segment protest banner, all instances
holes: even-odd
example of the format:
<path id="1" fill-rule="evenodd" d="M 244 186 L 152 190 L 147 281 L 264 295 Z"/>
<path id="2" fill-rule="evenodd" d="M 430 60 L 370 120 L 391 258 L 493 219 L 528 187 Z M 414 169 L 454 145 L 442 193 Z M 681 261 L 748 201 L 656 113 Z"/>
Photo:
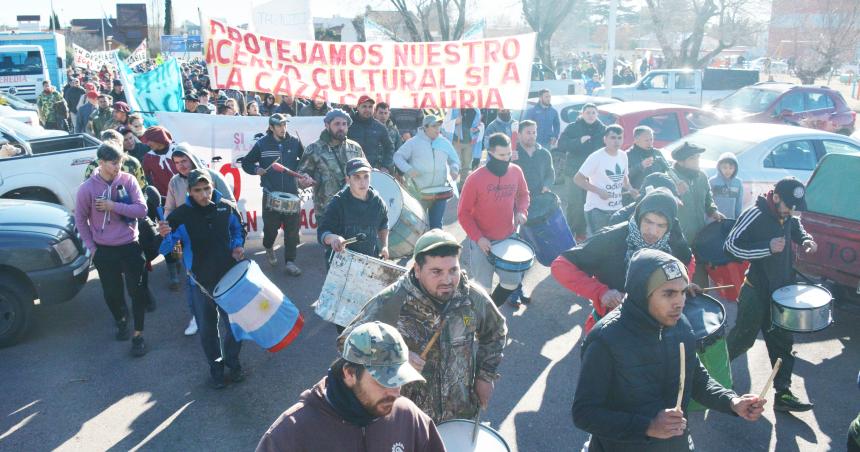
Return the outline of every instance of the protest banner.
<path id="1" fill-rule="evenodd" d="M 110 68 L 115 68 L 114 59 L 118 53 L 116 50 L 110 51 L 105 51 L 91 52 L 73 43 L 74 63 L 76 67 L 84 67 L 93 70 L 100 70 L 105 64 Z"/>
<path id="2" fill-rule="evenodd" d="M 145 38 L 132 53 L 126 58 L 125 62 L 129 67 L 133 68 L 138 65 L 144 62 L 148 59 L 148 51 L 147 42 Z"/>
<path id="3" fill-rule="evenodd" d="M 255 33 L 268 36 L 289 39 L 302 39 L 311 41 L 315 39 L 313 19 L 310 0 L 272 0 L 266 3 L 260 4 L 252 7 L 252 26 Z"/>
<path id="4" fill-rule="evenodd" d="M 393 108 L 523 108 L 528 94 L 535 39 L 535 33 L 489 39 L 467 41 L 402 43 L 396 42 L 336 42 L 287 40 L 256 34 L 210 19 L 206 23 L 204 48 L 212 83 L 219 88 L 293 95 L 310 99 L 322 98 L 330 102 L 354 105 L 360 96 L 368 95 L 377 100 L 386 102 Z"/>
<path id="5" fill-rule="evenodd" d="M 184 109 L 181 70 L 178 62 L 173 58 L 149 71 L 142 73 L 134 73 L 129 66 L 117 58 L 115 62 L 118 68 L 118 75 L 124 84 L 127 102 L 133 112 L 143 112 L 145 125 L 150 126 L 156 123 L 155 119 L 152 113 L 161 111 L 172 112 L 179 112 Z"/>
<path id="6" fill-rule="evenodd" d="M 249 237 L 262 237 L 263 224 L 262 215 L 262 190 L 258 176 L 249 175 L 243 171 L 238 160 L 246 155 L 255 143 L 254 135 L 266 132 L 269 118 L 261 117 L 210 115 L 186 113 L 159 112 L 155 115 L 159 124 L 169 130 L 177 142 L 188 144 L 192 152 L 211 168 L 221 173 L 232 188 L 241 214 L 247 225 Z M 293 117 L 288 124 L 288 133 L 300 139 L 305 146 L 317 140 L 324 127 L 322 117 Z M 316 223 L 312 198 L 312 193 L 310 189 L 301 191 L 300 232 L 302 242 L 316 242 Z"/>

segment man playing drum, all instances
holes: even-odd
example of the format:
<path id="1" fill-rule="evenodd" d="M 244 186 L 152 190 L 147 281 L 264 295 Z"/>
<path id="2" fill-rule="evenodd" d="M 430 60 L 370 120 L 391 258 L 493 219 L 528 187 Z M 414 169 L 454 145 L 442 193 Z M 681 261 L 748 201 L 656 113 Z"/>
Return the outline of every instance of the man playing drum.
<path id="1" fill-rule="evenodd" d="M 422 195 L 420 199 L 428 212 L 429 225 L 431 229 L 442 227 L 444 215 L 448 201 L 453 195 L 453 188 L 448 180 L 458 177 L 460 165 L 459 159 L 453 146 L 449 140 L 440 134 L 440 128 L 443 121 L 438 116 L 428 115 L 423 118 L 422 127 L 418 129 L 417 134 L 401 146 L 394 155 L 394 162 L 398 169 L 408 177 L 416 190 Z"/>
<path id="2" fill-rule="evenodd" d="M 159 222 L 159 232 L 164 238 L 160 250 L 163 254 L 171 252 L 176 242 L 181 240 L 185 248 L 183 255 L 184 264 L 195 285 L 191 292 L 194 315 L 197 320 L 202 346 L 210 367 L 211 385 L 214 389 L 222 389 L 225 385 L 224 365 L 230 368 L 229 377 L 233 383 L 241 382 L 244 377 L 238 358 L 242 344 L 233 337 L 226 312 L 215 304 L 211 296 L 218 282 L 244 254 L 245 233 L 235 204 L 222 198 L 221 194 L 213 188 L 213 182 L 205 169 L 193 169 L 188 176 L 188 200 L 168 216 L 167 221 Z M 219 335 L 218 326 L 220 322 L 224 331 Z"/>
<path id="3" fill-rule="evenodd" d="M 246 173 L 259 176 L 264 195 L 262 210 L 263 229 L 263 243 L 268 263 L 274 267 L 278 264 L 273 248 L 280 226 L 284 226 L 284 254 L 287 274 L 293 276 L 301 276 L 301 270 L 295 263 L 296 251 L 299 241 L 300 213 L 300 203 L 298 199 L 298 189 L 295 178 L 287 173 L 287 169 L 295 171 L 304 154 L 304 148 L 299 140 L 287 133 L 288 116 L 277 112 L 269 118 L 267 134 L 257 141 L 249 153 L 243 158 L 242 167 Z M 276 210 L 267 203 L 273 193 L 286 193 L 296 196 L 295 211 Z"/>
<path id="4" fill-rule="evenodd" d="M 669 191 L 659 187 L 647 194 L 640 202 L 630 220 L 606 228 L 587 241 L 562 254 L 552 264 L 552 274 L 560 284 L 575 293 L 591 301 L 593 309 L 585 324 L 584 332 L 588 334 L 598 320 L 621 304 L 624 299 L 624 280 L 630 259 L 635 252 L 644 248 L 658 249 L 670 253 L 686 265 L 689 273 L 694 271 L 695 263 L 691 249 L 677 225 L 677 201 Z M 697 286 L 691 285 L 691 291 L 699 290 Z"/>
<path id="5" fill-rule="evenodd" d="M 751 261 L 738 301 L 739 305 L 736 324 L 727 336 L 727 344 L 731 360 L 745 353 L 754 343 L 758 333 L 762 332 L 772 365 L 781 357 L 782 364 L 773 382 L 776 393 L 774 409 L 781 411 L 806 411 L 813 408 L 813 404 L 802 402 L 790 392 L 791 376 L 795 360 L 792 351 L 794 341 L 792 333 L 771 324 L 771 294 L 779 288 L 797 283 L 792 265 L 795 259 L 791 241 L 804 248 L 805 253 L 816 253 L 817 245 L 803 227 L 799 219 L 792 215 L 795 210 L 802 211 L 806 209 L 805 188 L 801 182 L 793 178 L 786 178 L 779 181 L 771 191 L 757 199 L 755 204 L 741 214 L 726 240 L 725 251 L 738 258 Z"/>
<path id="6" fill-rule="evenodd" d="M 486 407 L 492 394 L 507 332 L 505 320 L 482 288 L 468 279 L 459 266 L 460 244 L 451 234 L 434 228 L 420 237 L 416 244 L 413 267 L 397 281 L 367 303 L 338 340 L 340 346 L 358 325 L 377 320 L 397 327 L 411 350 L 409 360 L 415 368 L 421 372 L 427 382 L 417 382 L 403 387 L 403 394 L 414 402 L 437 423 L 456 418 L 475 418 L 479 405 Z"/>
<path id="7" fill-rule="evenodd" d="M 319 140 L 307 146 L 300 163 L 300 172 L 310 176 L 298 182 L 303 187 L 315 182 L 313 193 L 316 223 L 319 224 L 324 214 L 324 210 L 330 198 L 343 188 L 343 182 L 347 177 L 345 169 L 346 163 L 351 159 L 365 156 L 359 144 L 347 138 L 347 132 L 352 120 L 349 115 L 340 109 L 334 109 L 325 114 L 324 120 L 325 128 L 321 133 Z"/>
<path id="8" fill-rule="evenodd" d="M 473 279 L 489 291 L 491 287 L 494 273 L 499 273 L 500 284 L 492 291 L 492 299 L 496 306 L 501 306 L 522 281 L 523 273 L 501 270 L 497 270 L 488 258 L 493 241 L 508 239 L 515 231 L 516 226 L 526 223 L 530 201 L 529 192 L 523 172 L 519 166 L 511 164 L 511 140 L 500 132 L 491 136 L 488 142 L 488 162 L 468 176 L 464 184 L 458 209 L 458 220 L 468 236 L 468 267 Z"/>
<path id="9" fill-rule="evenodd" d="M 327 375 L 312 388 L 303 392 L 298 402 L 283 413 L 264 434 L 257 447 L 257 452 L 308 451 L 398 451 L 443 452 L 445 447 L 433 421 L 410 400 L 400 396 L 402 386 L 415 382 L 424 382 L 424 378 L 409 363 L 409 350 L 403 338 L 394 327 L 379 322 L 361 324 L 353 329 L 345 341 L 342 354 L 330 367 Z"/>
<path id="10" fill-rule="evenodd" d="M 766 400 L 751 394 L 740 396 L 716 382 L 700 362 L 696 352 L 696 338 L 687 319 L 682 313 L 690 281 L 683 263 L 667 253 L 652 249 L 643 249 L 635 253 L 630 260 L 624 289 L 627 294 L 622 308 L 615 310 L 599 321 L 582 345 L 582 365 L 572 407 L 573 420 L 577 427 L 591 434 L 588 450 L 593 452 L 614 451 L 688 451 L 694 449 L 685 416 L 689 403 L 694 400 L 714 410 L 739 416 L 749 421 L 755 421 L 760 418 Z"/>

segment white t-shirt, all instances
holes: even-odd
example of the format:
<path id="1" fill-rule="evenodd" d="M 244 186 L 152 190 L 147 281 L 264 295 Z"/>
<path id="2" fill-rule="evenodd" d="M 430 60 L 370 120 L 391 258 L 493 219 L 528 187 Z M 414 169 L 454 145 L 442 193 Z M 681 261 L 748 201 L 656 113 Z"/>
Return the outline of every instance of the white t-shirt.
<path id="1" fill-rule="evenodd" d="M 619 150 L 616 156 L 611 156 L 602 148 L 589 155 L 578 172 L 588 178 L 590 183 L 609 192 L 610 196 L 607 200 L 601 199 L 599 195 L 591 191 L 587 192 L 584 210 L 589 211 L 595 208 L 608 211 L 615 211 L 623 208 L 622 197 L 622 192 L 625 175 L 628 175 L 628 158 L 626 152 Z"/>

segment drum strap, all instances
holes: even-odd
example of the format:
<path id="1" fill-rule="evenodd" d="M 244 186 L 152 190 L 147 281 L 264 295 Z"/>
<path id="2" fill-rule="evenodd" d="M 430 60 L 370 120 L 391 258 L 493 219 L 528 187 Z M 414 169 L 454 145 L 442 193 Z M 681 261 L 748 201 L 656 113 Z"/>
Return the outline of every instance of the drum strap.
<path id="1" fill-rule="evenodd" d="M 189 278 L 199 289 L 203 294 L 214 301 L 215 301 L 215 298 L 194 278 L 193 274 L 190 270 L 186 272 L 186 273 Z"/>

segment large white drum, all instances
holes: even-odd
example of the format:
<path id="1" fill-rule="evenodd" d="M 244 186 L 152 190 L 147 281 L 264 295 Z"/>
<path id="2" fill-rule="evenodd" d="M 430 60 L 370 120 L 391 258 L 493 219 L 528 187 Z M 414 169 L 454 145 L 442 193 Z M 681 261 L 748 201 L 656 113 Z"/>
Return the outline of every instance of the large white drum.
<path id="1" fill-rule="evenodd" d="M 481 424 L 478 429 L 477 438 L 473 445 L 472 437 L 475 421 L 463 419 L 454 419 L 437 424 L 437 428 L 448 452 L 510 452 L 510 448 L 507 443 L 497 431 L 488 426 Z"/>
<path id="2" fill-rule="evenodd" d="M 377 191 L 388 206 L 389 246 L 389 257 L 394 259 L 413 255 L 415 243 L 429 228 L 425 211 L 418 200 L 412 197 L 391 175 L 375 170 L 371 174 L 371 186 Z"/>
<path id="3" fill-rule="evenodd" d="M 819 286 L 804 284 L 795 284 L 780 288 L 773 292 L 772 299 L 771 320 L 774 325 L 783 329 L 794 332 L 812 332 L 819 331 L 829 326 L 832 322 L 832 303 L 833 297 L 829 291 Z"/>

